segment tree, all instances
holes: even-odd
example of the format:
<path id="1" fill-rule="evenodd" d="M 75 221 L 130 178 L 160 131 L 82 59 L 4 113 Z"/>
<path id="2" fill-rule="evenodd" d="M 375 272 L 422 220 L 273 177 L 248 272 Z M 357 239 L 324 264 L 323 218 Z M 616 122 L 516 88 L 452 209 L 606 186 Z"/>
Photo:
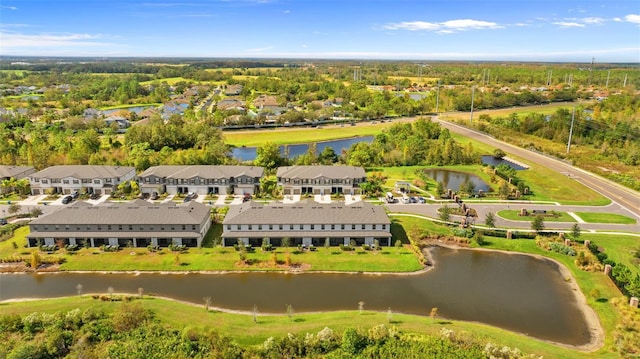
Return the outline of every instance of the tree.
<path id="1" fill-rule="evenodd" d="M 495 216 L 493 212 L 488 212 L 485 216 L 485 220 L 484 222 L 486 226 L 491 227 L 495 227 Z"/>
<path id="2" fill-rule="evenodd" d="M 284 237 L 281 242 L 281 246 L 287 248 L 285 247 L 289 247 L 291 245 L 291 241 L 289 237 Z"/>
<path id="3" fill-rule="evenodd" d="M 443 205 L 438 211 L 438 215 L 440 220 L 444 222 L 450 222 L 451 208 L 446 205 Z"/>
<path id="4" fill-rule="evenodd" d="M 511 191 L 509 186 L 507 182 L 505 180 L 500 187 L 499 189 L 499 193 L 500 197 L 504 199 L 508 199 Z"/>
<path id="5" fill-rule="evenodd" d="M 501 159 L 505 157 L 506 155 L 506 153 L 502 150 L 498 148 L 499 149 L 495 149 L 493 154 L 494 158 L 499 159 Z"/>
<path id="6" fill-rule="evenodd" d="M 545 227 L 544 222 L 544 218 L 542 215 L 538 215 L 534 217 L 531 223 L 531 229 L 534 230 L 539 233 L 539 232 L 543 231 Z"/>
<path id="7" fill-rule="evenodd" d="M 11 215 L 14 215 L 20 212 L 21 212 L 21 207 L 20 205 L 16 203 L 12 203 L 9 207 L 8 209 L 8 213 Z"/>
<path id="8" fill-rule="evenodd" d="M 576 240 L 580 237 L 581 233 L 581 229 L 578 223 L 574 223 L 571 229 L 571 233 L 573 238 Z"/>
<path id="9" fill-rule="evenodd" d="M 39 207 L 35 207 L 31 209 L 30 213 L 30 217 L 34 218 L 38 217 L 43 214 L 43 210 Z"/>
<path id="10" fill-rule="evenodd" d="M 263 167 L 268 170 L 271 170 L 281 166 L 285 163 L 285 159 L 281 156 L 280 152 L 279 145 L 271 142 L 267 142 L 260 146 L 256 150 L 256 158 L 254 162 L 255 165 Z"/>

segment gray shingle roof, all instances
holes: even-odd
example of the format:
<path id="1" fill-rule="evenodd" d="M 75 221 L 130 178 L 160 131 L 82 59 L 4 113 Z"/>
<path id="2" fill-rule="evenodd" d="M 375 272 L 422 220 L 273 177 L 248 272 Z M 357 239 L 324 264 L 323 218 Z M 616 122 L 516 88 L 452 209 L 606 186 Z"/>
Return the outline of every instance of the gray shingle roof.
<path id="1" fill-rule="evenodd" d="M 20 166 L 4 165 L 0 165 L 0 178 L 9 178 L 14 177 L 12 178 L 17 178 L 16 176 L 20 175 L 28 171 L 33 169 L 33 167 L 27 166 Z"/>
<path id="2" fill-rule="evenodd" d="M 135 175 L 135 167 L 119 166 L 84 165 L 61 165 L 49 167 L 33 174 L 29 177 L 38 178 L 56 178 L 73 177 L 83 179 L 110 178 L 122 177 L 133 171 Z"/>
<path id="3" fill-rule="evenodd" d="M 241 205 L 231 207 L 222 224 L 347 224 L 390 224 L 390 221 L 382 206 L 376 206 L 363 201 L 347 205 L 343 203 L 335 203 L 323 204 L 312 201 L 305 201 L 292 204 L 273 203 L 266 205 L 255 202 L 247 202 Z"/>
<path id="4" fill-rule="evenodd" d="M 139 175 L 139 177 L 155 176 L 165 178 L 184 179 L 197 177 L 204 178 L 226 178 L 243 176 L 256 177 L 262 177 L 265 168 L 254 166 L 213 165 L 189 165 L 187 166 L 157 166 L 149 168 Z"/>
<path id="5" fill-rule="evenodd" d="M 365 171 L 362 167 L 346 166 L 291 166 L 279 167 L 277 171 L 277 178 L 290 178 L 311 179 L 321 177 L 325 177 L 334 179 L 357 178 L 362 178 L 366 177 Z"/>
<path id="6" fill-rule="evenodd" d="M 206 205 L 193 201 L 179 205 L 170 203 L 164 204 L 156 204 L 141 200 L 137 200 L 131 203 L 105 203 L 93 206 L 83 202 L 74 203 L 47 214 L 32 221 L 32 225 L 48 224 L 53 225 L 74 225 L 78 224 L 85 225 L 139 225 L 143 224 L 172 225 L 189 225 L 202 223 L 205 217 L 210 216 L 210 210 Z"/>

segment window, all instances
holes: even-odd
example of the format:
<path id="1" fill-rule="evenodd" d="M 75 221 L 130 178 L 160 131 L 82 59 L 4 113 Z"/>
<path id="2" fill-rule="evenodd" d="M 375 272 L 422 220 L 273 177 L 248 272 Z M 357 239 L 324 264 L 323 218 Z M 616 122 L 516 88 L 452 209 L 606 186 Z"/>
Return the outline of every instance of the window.
<path id="1" fill-rule="evenodd" d="M 112 230 L 112 226 L 111 225 L 107 225 L 107 230 L 110 231 Z"/>
<path id="2" fill-rule="evenodd" d="M 131 225 L 128 226 L 129 231 L 132 231 L 133 230 L 133 226 Z"/>
<path id="3" fill-rule="evenodd" d="M 79 180 L 75 179 L 73 180 L 73 184 L 79 184 Z"/>
<path id="4" fill-rule="evenodd" d="M 100 180 L 98 179 L 94 179 L 93 182 L 95 184 L 100 184 Z"/>
<path id="5" fill-rule="evenodd" d="M 42 181 L 43 184 L 47 184 L 48 182 L 48 180 L 44 179 Z"/>
<path id="6" fill-rule="evenodd" d="M 69 180 L 63 180 L 63 184 L 69 184 Z"/>
<path id="7" fill-rule="evenodd" d="M 118 230 L 121 231 L 123 230 L 123 226 L 122 225 L 118 225 Z"/>
<path id="8" fill-rule="evenodd" d="M 186 229 L 186 225 L 182 225 L 182 230 L 185 231 Z"/>
<path id="9" fill-rule="evenodd" d="M 192 225 L 192 230 L 195 231 L 197 230 L 197 226 L 196 225 Z"/>
<path id="10" fill-rule="evenodd" d="M 108 183 L 112 183 L 112 179 L 110 178 L 106 178 L 105 182 Z"/>

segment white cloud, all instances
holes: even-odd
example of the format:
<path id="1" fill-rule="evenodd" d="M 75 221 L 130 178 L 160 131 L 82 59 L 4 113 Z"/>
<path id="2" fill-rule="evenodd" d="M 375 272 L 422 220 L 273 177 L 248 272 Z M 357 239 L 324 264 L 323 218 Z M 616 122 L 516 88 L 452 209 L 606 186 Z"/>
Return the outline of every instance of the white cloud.
<path id="1" fill-rule="evenodd" d="M 578 27 L 582 28 L 586 26 L 585 25 L 580 23 L 575 22 L 571 22 L 560 21 L 556 22 L 553 22 L 552 24 L 567 28 L 572 27 Z"/>
<path id="2" fill-rule="evenodd" d="M 605 19 L 597 17 L 586 17 L 588 18 L 583 18 L 582 21 L 587 24 L 600 24 L 604 22 L 605 20 Z"/>
<path id="3" fill-rule="evenodd" d="M 614 20 L 613 21 L 617 22 L 621 22 L 624 20 L 618 17 L 616 17 L 612 19 Z"/>
<path id="4" fill-rule="evenodd" d="M 284 10 L 283 13 L 285 14 L 289 14 L 292 12 L 289 10 Z"/>
<path id="5" fill-rule="evenodd" d="M 628 14 L 630 15 L 626 15 L 624 19 L 628 22 L 636 24 L 640 24 L 640 15 L 638 14 Z"/>
<path id="6" fill-rule="evenodd" d="M 99 35 L 83 34 L 63 34 L 59 35 L 53 34 L 24 34 L 0 31 L 0 41 L 5 51 L 9 51 L 14 48 L 35 48 L 52 47 L 85 46 L 100 46 L 113 45 L 109 43 L 98 41 L 103 37 Z"/>
<path id="7" fill-rule="evenodd" d="M 0 9 L 16 10 L 18 9 L 17 7 L 13 6 L 8 6 L 0 5 Z"/>
<path id="8" fill-rule="evenodd" d="M 435 23 L 426 22 L 422 21 L 411 21 L 409 22 L 404 22 L 388 24 L 384 26 L 385 29 L 392 30 L 405 30 L 414 31 L 425 30 L 432 31 L 437 30 L 441 27 Z"/>
<path id="9" fill-rule="evenodd" d="M 469 19 L 457 19 L 437 23 L 421 21 L 412 21 L 386 24 L 384 28 L 388 30 L 428 31 L 434 31 L 440 33 L 450 33 L 467 30 L 488 29 L 496 29 L 504 27 L 492 22 Z"/>

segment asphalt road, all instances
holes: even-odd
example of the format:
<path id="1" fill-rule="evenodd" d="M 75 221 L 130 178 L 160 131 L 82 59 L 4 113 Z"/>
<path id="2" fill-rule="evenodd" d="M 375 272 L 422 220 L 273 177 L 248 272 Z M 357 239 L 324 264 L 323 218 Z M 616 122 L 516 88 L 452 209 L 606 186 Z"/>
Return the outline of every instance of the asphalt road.
<path id="1" fill-rule="evenodd" d="M 452 132 L 457 133 L 492 146 L 501 148 L 507 152 L 533 162 L 560 173 L 566 174 L 572 179 L 580 182 L 592 189 L 611 199 L 614 203 L 625 209 L 640 221 L 640 192 L 635 191 L 604 178 L 566 163 L 550 157 L 500 141 L 486 134 L 435 118 L 434 120 L 440 123 L 443 127 L 448 129 Z"/>

